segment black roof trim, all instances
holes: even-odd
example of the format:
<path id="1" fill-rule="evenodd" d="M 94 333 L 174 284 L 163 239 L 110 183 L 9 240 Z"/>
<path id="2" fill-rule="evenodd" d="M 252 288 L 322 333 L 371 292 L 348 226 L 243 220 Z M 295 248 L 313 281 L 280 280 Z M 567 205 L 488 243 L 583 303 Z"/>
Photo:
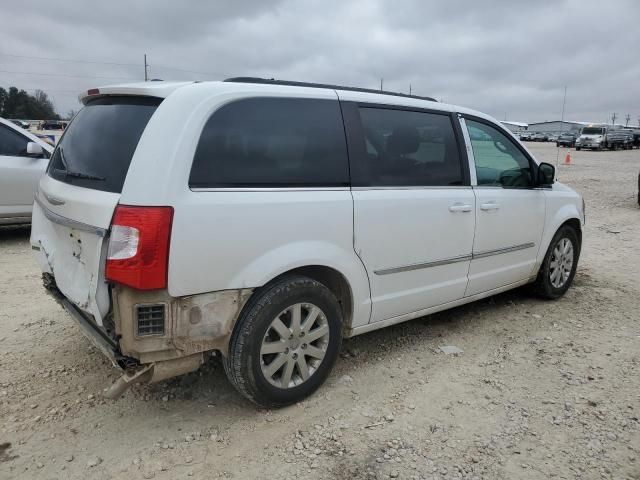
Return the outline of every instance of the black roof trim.
<path id="1" fill-rule="evenodd" d="M 234 77 L 225 79 L 224 82 L 243 83 L 266 84 L 289 86 L 293 86 L 339 90 L 359 92 L 387 95 L 409 98 L 436 102 L 435 98 L 407 94 L 395 92 L 354 87 L 327 84 L 323 84 L 303 82 L 282 80 L 268 79 L 257 77 Z"/>

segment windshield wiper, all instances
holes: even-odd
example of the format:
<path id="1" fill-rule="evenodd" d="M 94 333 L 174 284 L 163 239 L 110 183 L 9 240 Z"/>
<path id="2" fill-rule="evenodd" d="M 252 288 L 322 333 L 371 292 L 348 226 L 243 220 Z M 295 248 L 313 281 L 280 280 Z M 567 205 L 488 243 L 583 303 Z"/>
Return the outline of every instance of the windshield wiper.
<path id="1" fill-rule="evenodd" d="M 60 153 L 60 158 L 64 168 L 65 177 L 71 177 L 81 179 L 86 179 L 91 180 L 102 181 L 107 180 L 103 177 L 96 176 L 94 175 L 88 174 L 72 171 L 69 168 L 64 155 L 63 147 L 59 145 L 58 149 Z"/>

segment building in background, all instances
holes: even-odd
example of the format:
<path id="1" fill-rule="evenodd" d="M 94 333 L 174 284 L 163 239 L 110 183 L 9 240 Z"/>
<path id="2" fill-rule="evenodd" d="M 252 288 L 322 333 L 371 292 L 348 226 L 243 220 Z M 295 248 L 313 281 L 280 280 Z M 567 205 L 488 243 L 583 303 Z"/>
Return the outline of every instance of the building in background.
<path id="1" fill-rule="evenodd" d="M 577 133 L 585 126 L 593 124 L 589 122 L 585 122 L 563 121 L 557 120 L 555 121 L 549 121 L 533 123 L 529 123 L 529 131 L 534 132 L 542 132 L 546 133 L 555 132 L 570 132 Z"/>
<path id="2" fill-rule="evenodd" d="M 513 132 L 518 132 L 525 131 L 529 128 L 527 123 L 519 122 L 508 121 L 504 120 L 506 121 L 500 121 L 500 123 Z"/>

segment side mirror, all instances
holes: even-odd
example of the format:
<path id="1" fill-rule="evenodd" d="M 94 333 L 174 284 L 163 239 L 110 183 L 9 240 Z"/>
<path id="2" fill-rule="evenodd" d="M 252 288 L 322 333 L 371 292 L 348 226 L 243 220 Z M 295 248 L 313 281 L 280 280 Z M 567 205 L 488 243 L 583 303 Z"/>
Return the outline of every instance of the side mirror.
<path id="1" fill-rule="evenodd" d="M 537 178 L 536 185 L 539 187 L 549 187 L 554 183 L 555 179 L 555 167 L 551 164 L 543 162 L 539 164 L 537 174 Z"/>
<path id="2" fill-rule="evenodd" d="M 44 155 L 44 151 L 41 145 L 38 144 L 34 142 L 28 142 L 26 151 L 28 156 L 39 157 L 43 157 Z"/>

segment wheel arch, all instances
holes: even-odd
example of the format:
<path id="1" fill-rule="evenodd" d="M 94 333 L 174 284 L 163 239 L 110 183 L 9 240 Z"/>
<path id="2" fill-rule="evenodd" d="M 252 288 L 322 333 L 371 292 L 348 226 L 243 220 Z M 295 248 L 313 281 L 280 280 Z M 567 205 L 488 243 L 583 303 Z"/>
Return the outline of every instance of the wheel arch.
<path id="1" fill-rule="evenodd" d="M 351 286 L 345 275 L 336 269 L 323 265 L 307 265 L 288 270 L 274 278 L 270 283 L 274 282 L 284 277 L 292 275 L 300 275 L 305 276 L 325 285 L 336 297 L 341 308 L 343 319 L 343 328 L 350 328 L 351 326 L 354 314 L 353 309 L 354 304 L 353 293 Z"/>
<path id="2" fill-rule="evenodd" d="M 556 231 L 565 226 L 569 226 L 575 230 L 578 237 L 578 241 L 579 243 L 578 248 L 581 249 L 582 243 L 582 225 L 580 219 L 576 218 L 569 218 L 560 225 L 556 230 Z"/>
<path id="3" fill-rule="evenodd" d="M 538 252 L 538 258 L 533 272 L 537 275 L 552 240 L 557 231 L 564 226 L 569 226 L 576 231 L 580 245 L 578 246 L 581 251 L 582 243 L 582 223 L 578 209 L 572 205 L 566 205 L 560 209 L 549 223 L 548 228 L 545 228 L 541 243 L 541 247 Z"/>

